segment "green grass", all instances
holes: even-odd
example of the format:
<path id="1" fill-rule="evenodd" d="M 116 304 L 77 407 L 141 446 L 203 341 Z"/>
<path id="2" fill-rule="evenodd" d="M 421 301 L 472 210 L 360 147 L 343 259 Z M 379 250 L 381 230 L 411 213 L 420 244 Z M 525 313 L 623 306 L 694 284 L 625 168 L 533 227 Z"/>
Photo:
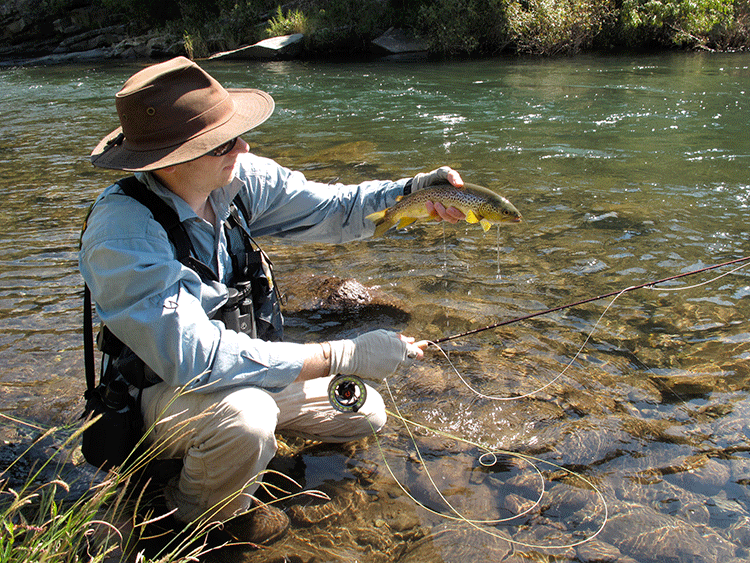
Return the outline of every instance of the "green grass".
<path id="1" fill-rule="evenodd" d="M 139 478 L 145 466 L 153 461 L 172 438 L 178 437 L 183 430 L 181 426 L 173 429 L 172 434 L 157 446 L 150 446 L 118 468 L 97 475 L 97 479 L 88 485 L 88 493 L 69 501 L 66 495 L 75 483 L 67 482 L 61 477 L 63 467 L 71 468 L 83 431 L 93 420 L 72 428 L 50 428 L 44 432 L 0 474 L 0 563 L 72 563 L 81 561 L 100 563 L 111 557 L 118 562 L 123 554 L 129 554 L 141 563 L 192 563 L 208 551 L 218 547 L 208 543 L 208 534 L 221 524 L 205 519 L 196 521 L 177 533 L 164 533 L 159 537 L 153 537 L 154 532 L 169 530 L 164 521 L 171 515 L 151 501 L 154 492 Z M 268 470 L 250 481 L 257 480 L 274 502 L 287 501 L 301 495 L 327 500 L 328 496 L 318 491 L 305 491 L 290 478 Z M 24 483 L 14 488 L 9 486 L 11 474 L 16 475 L 23 459 L 29 457 L 34 447 L 51 438 L 58 452 L 66 452 L 63 459 L 51 457 L 31 469 Z M 285 488 L 263 482 L 263 476 L 271 472 L 277 477 L 272 481 L 289 483 Z M 144 544 L 150 547 L 148 557 L 142 553 Z M 82 479 L 86 472 L 77 472 L 75 479 Z"/>
<path id="2" fill-rule="evenodd" d="M 145 463 L 153 457 L 154 452 L 147 452 L 121 469 L 111 471 L 91 485 L 90 493 L 74 501 L 65 500 L 65 493 L 70 491 L 71 485 L 58 476 L 41 484 L 37 484 L 44 475 L 58 472 L 50 464 L 61 463 L 50 458 L 34 468 L 23 485 L 14 489 L 9 486 L 9 474 L 22 456 L 0 474 L 0 563 L 71 563 L 84 560 L 94 563 L 106 560 L 110 556 L 136 548 L 149 524 L 163 515 L 146 512 L 144 516 L 138 516 L 144 500 L 143 496 L 131 496 L 134 489 L 128 485 Z M 177 545 L 166 545 L 153 561 L 187 562 L 199 555 L 204 546 L 191 543 L 205 534 L 205 529 L 196 529 L 188 542 Z M 28 454 L 35 445 L 50 437 L 68 434 L 58 445 L 59 450 L 72 452 L 86 425 L 82 425 L 71 434 L 63 429 L 51 428 L 30 445 L 23 455 Z"/>

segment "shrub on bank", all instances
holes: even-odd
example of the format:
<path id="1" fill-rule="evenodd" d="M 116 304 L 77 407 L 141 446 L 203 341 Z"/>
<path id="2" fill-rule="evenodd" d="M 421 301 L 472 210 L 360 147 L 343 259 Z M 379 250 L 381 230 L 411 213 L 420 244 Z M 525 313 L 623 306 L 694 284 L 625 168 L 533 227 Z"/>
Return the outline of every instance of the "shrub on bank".
<path id="1" fill-rule="evenodd" d="M 730 48 L 733 41 L 732 37 L 738 32 L 747 34 L 748 3 L 729 0 L 686 0 L 668 1 L 624 0 L 619 13 L 620 31 L 623 43 L 628 46 L 652 45 L 665 47 L 696 48 L 706 47 L 719 49 Z"/>
<path id="2" fill-rule="evenodd" d="M 297 33 L 305 33 L 306 54 L 311 57 L 368 52 L 371 41 L 391 27 L 411 29 L 428 42 L 432 54 L 442 57 L 486 55 L 509 53 L 542 55 L 573 54 L 584 51 L 616 52 L 624 50 L 699 49 L 732 50 L 750 46 L 750 0 L 294 0 L 284 3 L 274 0 L 75 0 L 17 0 L 17 18 L 7 14 L 0 18 L 7 25 L 0 46 L 39 40 L 44 30 L 51 46 L 63 39 L 66 32 L 101 28 L 118 22 L 127 24 L 132 36 L 159 29 L 173 37 L 182 38 L 185 53 L 196 58 L 254 43 L 269 36 Z"/>
<path id="3" fill-rule="evenodd" d="M 98 0 L 153 24 L 182 26 L 186 38 L 192 40 L 192 50 L 197 57 L 207 53 L 196 48 L 196 44 L 206 51 L 222 50 L 254 42 L 264 37 L 302 32 L 308 36 L 307 49 L 313 53 L 367 51 L 370 41 L 391 26 L 411 28 L 428 41 L 433 55 L 456 56 L 514 53 L 542 55 L 571 54 L 592 50 L 615 51 L 625 49 L 736 49 L 749 45 L 750 4 L 748 0 L 355 0 L 299 0 L 283 5 L 267 0 L 247 0 L 240 2 L 225 0 L 165 0 L 155 3 L 144 0 Z"/>

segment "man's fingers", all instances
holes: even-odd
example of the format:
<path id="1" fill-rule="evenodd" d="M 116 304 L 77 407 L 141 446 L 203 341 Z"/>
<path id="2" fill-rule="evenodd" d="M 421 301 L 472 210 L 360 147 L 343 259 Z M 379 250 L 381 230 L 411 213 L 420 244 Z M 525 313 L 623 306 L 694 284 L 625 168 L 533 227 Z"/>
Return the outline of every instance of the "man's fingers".
<path id="1" fill-rule="evenodd" d="M 464 183 L 458 171 L 451 169 L 447 177 L 448 182 L 453 185 L 457 187 L 463 187 Z"/>
<path id="2" fill-rule="evenodd" d="M 447 221 L 454 224 L 461 220 L 465 219 L 465 214 L 461 211 L 453 206 L 446 208 L 439 202 L 426 201 L 425 205 L 431 217 Z"/>

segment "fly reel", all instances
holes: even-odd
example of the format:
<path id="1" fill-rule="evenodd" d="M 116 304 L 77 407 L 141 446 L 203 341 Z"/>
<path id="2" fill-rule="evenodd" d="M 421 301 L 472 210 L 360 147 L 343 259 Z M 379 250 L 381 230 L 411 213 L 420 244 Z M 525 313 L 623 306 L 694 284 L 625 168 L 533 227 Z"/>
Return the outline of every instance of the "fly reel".
<path id="1" fill-rule="evenodd" d="M 365 384 L 359 377 L 352 375 L 336 375 L 331 381 L 328 388 L 328 397 L 333 408 L 341 412 L 358 412 L 365 402 L 367 394 Z"/>

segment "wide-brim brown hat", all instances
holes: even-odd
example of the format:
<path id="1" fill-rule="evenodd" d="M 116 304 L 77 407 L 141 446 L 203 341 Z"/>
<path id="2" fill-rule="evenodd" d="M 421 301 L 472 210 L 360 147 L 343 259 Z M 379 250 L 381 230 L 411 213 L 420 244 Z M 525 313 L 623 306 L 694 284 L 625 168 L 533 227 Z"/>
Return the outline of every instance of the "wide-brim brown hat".
<path id="1" fill-rule="evenodd" d="M 103 139 L 91 153 L 91 162 L 98 167 L 128 171 L 150 171 L 186 162 L 205 155 L 213 149 L 263 123 L 273 113 L 274 101 L 268 93 L 254 89 L 226 89 L 195 63 L 184 57 L 177 58 L 151 66 L 133 75 L 116 95 L 116 106 L 121 125 Z"/>

